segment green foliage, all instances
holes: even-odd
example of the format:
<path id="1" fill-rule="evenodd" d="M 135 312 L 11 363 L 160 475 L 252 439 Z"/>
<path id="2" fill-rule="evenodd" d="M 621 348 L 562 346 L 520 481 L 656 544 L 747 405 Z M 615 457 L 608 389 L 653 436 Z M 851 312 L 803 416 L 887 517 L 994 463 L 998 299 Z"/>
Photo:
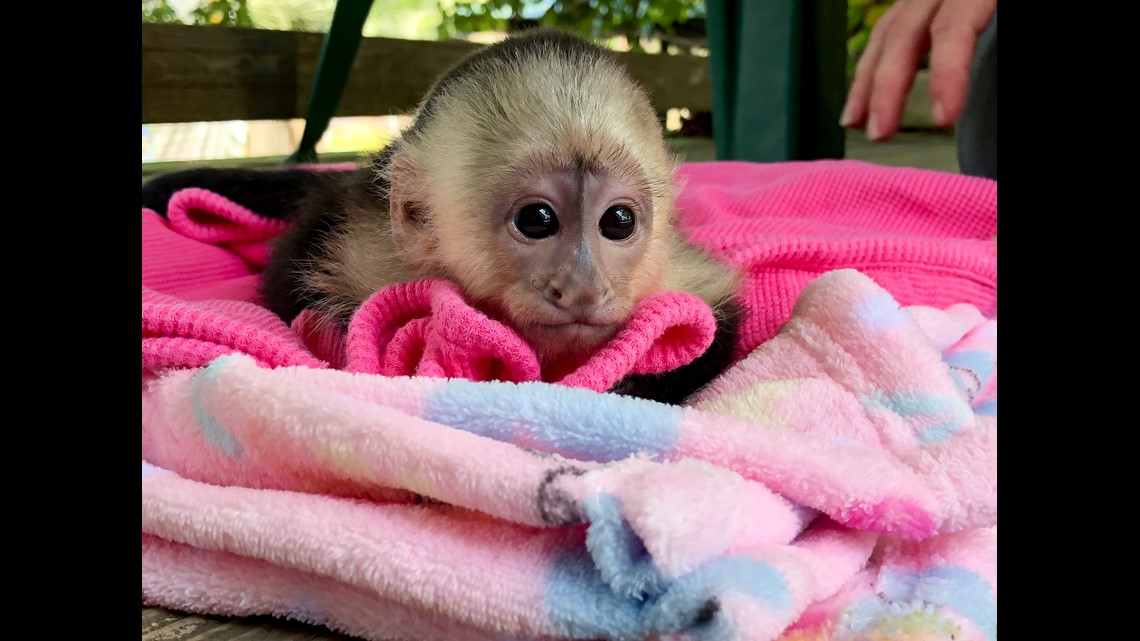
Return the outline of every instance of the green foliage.
<path id="1" fill-rule="evenodd" d="M 251 18 L 255 27 L 261 29 L 281 30 L 299 32 L 326 32 L 330 26 L 336 3 L 335 0 L 248 0 Z"/>
<path id="2" fill-rule="evenodd" d="M 192 24 L 203 25 L 219 25 L 243 27 L 249 28 L 253 26 L 245 0 L 207 0 L 190 12 Z"/>
<path id="3" fill-rule="evenodd" d="M 674 34 L 680 26 L 691 20 L 703 20 L 706 9 L 705 0 L 545 0 L 437 0 L 443 19 L 440 29 L 440 39 L 483 31 L 511 31 L 527 23 L 533 23 L 570 30 L 594 39 L 625 36 L 634 50 L 642 49 L 638 39 L 655 33 Z"/>
<path id="4" fill-rule="evenodd" d="M 366 35 L 413 38 L 429 38 L 434 28 L 439 39 L 487 31 L 511 31 L 529 23 L 567 29 L 597 40 L 624 36 L 635 50 L 642 49 L 639 39 L 655 35 L 680 36 L 673 41 L 699 45 L 704 43 L 706 0 L 388 0 L 375 3 L 364 30 Z M 201 0 L 183 21 L 167 0 L 142 0 L 142 18 L 143 22 L 251 27 L 300 31 L 325 31 L 328 27 L 336 0 Z M 865 49 L 873 26 L 895 0 L 847 0 L 847 34 L 848 74 L 853 73 L 857 60 Z M 250 3 L 256 5 L 251 15 Z"/>
<path id="5" fill-rule="evenodd" d="M 142 22 L 231 26 L 300 32 L 326 32 L 330 26 L 337 0 L 200 0 L 188 14 L 180 16 L 168 0 L 142 0 Z M 437 38 L 442 16 L 437 0 L 384 0 L 374 3 L 363 28 L 364 36 L 428 40 Z"/>
<path id="6" fill-rule="evenodd" d="M 142 22 L 165 23 L 249 27 L 253 26 L 249 13 L 246 0 L 204 0 L 189 13 L 188 20 L 182 20 L 166 0 L 142 0 Z"/>
<path id="7" fill-rule="evenodd" d="M 374 3 L 363 30 L 366 36 L 422 40 L 435 40 L 438 36 L 438 28 L 442 19 L 442 15 L 435 0 L 386 0 Z"/>
<path id="8" fill-rule="evenodd" d="M 167 0 L 142 0 L 142 22 L 167 24 L 172 23 L 182 23 L 176 12 L 168 3 Z"/>
<path id="9" fill-rule="evenodd" d="M 853 75 L 859 58 L 867 46 L 873 27 L 895 0 L 848 0 L 847 7 L 847 50 L 848 56 L 847 69 L 848 75 Z"/>

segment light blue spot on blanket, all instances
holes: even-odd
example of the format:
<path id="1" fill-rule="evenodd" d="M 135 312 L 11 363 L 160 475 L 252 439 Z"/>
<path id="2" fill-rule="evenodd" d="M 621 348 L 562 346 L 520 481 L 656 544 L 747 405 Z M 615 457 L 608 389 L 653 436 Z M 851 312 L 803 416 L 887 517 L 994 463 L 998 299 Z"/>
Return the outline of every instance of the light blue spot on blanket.
<path id="1" fill-rule="evenodd" d="M 741 595 L 763 603 L 768 608 L 778 611 L 789 611 L 793 605 L 787 579 L 779 570 L 765 562 L 742 556 L 719 557 L 671 583 L 666 593 L 651 604 L 646 623 L 652 633 L 663 634 L 683 629 L 693 637 L 707 641 L 719 641 L 739 638 L 740 634 L 732 628 L 729 619 L 720 613 L 721 604 L 719 596 L 730 593 Z"/>
<path id="2" fill-rule="evenodd" d="M 613 496 L 605 493 L 599 493 L 583 504 L 590 524 L 587 533 L 587 548 L 594 559 L 604 580 L 619 594 L 641 600 L 660 594 L 664 589 L 666 578 L 655 565 L 642 540 L 633 530 L 622 515 L 617 501 Z"/>
<path id="3" fill-rule="evenodd" d="M 229 363 L 230 357 L 226 356 L 221 356 L 210 362 L 205 368 L 194 375 L 191 381 L 193 412 L 196 423 L 207 441 L 228 455 L 234 457 L 242 456 L 243 449 L 236 437 L 228 430 L 204 407 L 201 397 L 203 387 L 215 384 L 218 376 Z"/>
<path id="4" fill-rule="evenodd" d="M 579 546 L 559 551 L 547 569 L 544 602 L 548 619 L 561 635 L 578 639 L 606 638 L 615 641 L 630 641 L 679 632 L 704 641 L 727 641 L 740 636 L 725 616 L 721 615 L 721 595 L 732 593 L 763 601 L 769 608 L 788 611 L 792 605 L 788 584 L 783 574 L 769 564 L 746 557 L 723 557 L 710 561 L 693 572 L 660 585 L 664 592 L 641 599 L 618 593 L 603 578 L 590 554 Z"/>
<path id="5" fill-rule="evenodd" d="M 996 365 L 996 359 L 994 354 L 983 350 L 964 350 L 948 355 L 944 355 L 943 359 L 950 367 L 950 374 L 960 392 L 971 402 L 982 389 L 990 378 Z"/>
<path id="6" fill-rule="evenodd" d="M 969 621 L 985 633 L 989 641 L 996 641 L 996 601 L 991 593 L 989 584 L 977 573 L 959 566 L 942 565 L 915 572 L 897 572 L 885 567 L 880 574 L 883 598 L 893 602 L 907 602 L 916 600 L 948 608 Z"/>
<path id="7" fill-rule="evenodd" d="M 656 566 L 643 541 L 630 525 L 621 512 L 617 498 L 600 491 L 583 504 L 590 525 L 587 531 L 587 548 L 594 559 L 603 578 L 612 590 L 623 596 L 633 597 L 640 600 L 654 598 L 669 589 L 668 585 L 680 577 L 667 576 Z M 792 510 L 801 521 L 800 532 L 821 513 L 816 510 L 793 503 Z M 783 577 L 775 577 L 778 583 Z M 685 581 L 693 580 L 686 576 Z M 778 591 L 771 594 L 783 593 Z"/>
<path id="8" fill-rule="evenodd" d="M 623 598 L 616 595 L 603 580 L 587 550 L 580 546 L 574 546 L 557 552 L 547 569 L 544 602 L 547 618 L 558 630 L 559 635 L 577 639 L 591 639 L 604 638 L 616 641 L 629 641 L 645 638 L 639 616 L 645 603 L 630 597 Z"/>
<path id="9" fill-rule="evenodd" d="M 543 383 L 511 383 L 452 380 L 432 393 L 425 404 L 423 418 L 493 439 L 543 451 L 550 451 L 585 460 L 612 461 L 624 459 L 635 453 L 666 454 L 672 450 L 679 432 L 680 408 L 655 402 Z"/>
<path id="10" fill-rule="evenodd" d="M 921 427 L 916 436 L 920 444 L 927 445 L 939 442 L 951 437 L 974 419 L 973 411 L 962 397 L 912 392 L 898 392 L 890 393 L 874 390 L 863 399 L 865 404 L 884 407 L 904 418 L 925 418 L 936 422 Z"/>
<path id="11" fill-rule="evenodd" d="M 996 361 L 995 354 L 982 350 L 962 350 L 942 357 L 949 366 L 970 370 L 984 383 L 992 374 Z"/>
<path id="12" fill-rule="evenodd" d="M 973 408 L 976 414 L 997 418 L 997 403 L 996 399 L 991 401 L 987 401 L 980 403 Z"/>
<path id="13" fill-rule="evenodd" d="M 160 473 L 166 471 L 143 460 L 142 463 L 142 477 L 146 477 L 153 474 Z"/>

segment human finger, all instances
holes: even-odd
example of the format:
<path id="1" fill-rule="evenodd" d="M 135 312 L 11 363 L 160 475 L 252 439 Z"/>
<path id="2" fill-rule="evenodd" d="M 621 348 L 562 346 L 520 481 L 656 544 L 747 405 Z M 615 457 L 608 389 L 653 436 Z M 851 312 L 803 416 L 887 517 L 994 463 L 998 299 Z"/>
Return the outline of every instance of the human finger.
<path id="1" fill-rule="evenodd" d="M 996 0 L 945 0 L 931 24 L 930 78 L 932 109 L 935 121 L 941 126 L 949 126 L 956 121 L 964 106 L 969 84 L 969 75 L 978 38 L 996 9 Z"/>
<path id="2" fill-rule="evenodd" d="M 900 4 L 895 4 L 888 8 L 875 24 L 864 49 L 857 63 L 853 80 L 848 92 L 848 97 L 841 115 L 840 125 L 844 127 L 861 127 L 865 125 L 867 116 L 867 103 L 870 96 L 876 67 L 882 52 L 883 36 Z"/>
<path id="3" fill-rule="evenodd" d="M 907 94 L 912 86 L 922 56 L 930 47 L 930 26 L 942 0 L 911 0 L 901 5 L 883 36 L 883 49 L 876 67 L 868 103 L 867 136 L 873 140 L 882 140 L 890 137 L 897 131 L 904 108 Z"/>

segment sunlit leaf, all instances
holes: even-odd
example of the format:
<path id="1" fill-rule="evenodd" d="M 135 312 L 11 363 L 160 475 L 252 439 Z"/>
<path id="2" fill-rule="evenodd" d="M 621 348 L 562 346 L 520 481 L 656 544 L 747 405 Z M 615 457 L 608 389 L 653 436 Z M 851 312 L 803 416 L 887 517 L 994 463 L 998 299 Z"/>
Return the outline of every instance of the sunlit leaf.
<path id="1" fill-rule="evenodd" d="M 889 4 L 878 4 L 867 9 L 864 20 L 864 24 L 869 27 L 873 27 L 886 11 L 889 7 Z"/>
<path id="2" fill-rule="evenodd" d="M 870 37 L 870 32 L 866 30 L 857 33 L 848 39 L 847 44 L 848 53 L 852 56 L 857 56 L 865 49 Z"/>
<path id="3" fill-rule="evenodd" d="M 847 30 L 849 35 L 860 28 L 863 23 L 865 12 L 863 8 L 857 6 L 853 3 L 849 3 L 847 10 Z"/>

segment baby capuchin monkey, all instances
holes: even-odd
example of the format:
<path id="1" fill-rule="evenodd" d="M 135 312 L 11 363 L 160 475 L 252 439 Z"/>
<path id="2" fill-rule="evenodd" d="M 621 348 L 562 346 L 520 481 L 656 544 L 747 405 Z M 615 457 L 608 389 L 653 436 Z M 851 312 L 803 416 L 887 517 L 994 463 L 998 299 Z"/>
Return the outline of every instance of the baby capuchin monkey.
<path id="1" fill-rule="evenodd" d="M 612 337 L 630 317 L 638 302 L 664 291 L 686 291 L 710 304 L 719 323 L 713 346 L 693 363 L 666 374 L 629 376 L 614 387 L 615 392 L 677 404 L 729 366 L 742 312 L 735 301 L 739 274 L 684 240 L 675 228 L 675 165 L 651 102 L 613 53 L 570 34 L 534 29 L 478 51 L 443 75 L 422 101 L 408 130 L 356 171 L 194 169 L 159 177 L 143 186 L 143 205 L 164 213 L 168 196 L 181 187 L 195 186 L 213 190 L 261 214 L 293 220 L 294 226 L 277 240 L 263 278 L 263 302 L 288 323 L 305 308 L 319 309 L 346 324 L 356 309 L 377 290 L 396 283 L 437 276 L 458 283 L 470 304 L 519 332 L 547 364 L 586 355 Z"/>

